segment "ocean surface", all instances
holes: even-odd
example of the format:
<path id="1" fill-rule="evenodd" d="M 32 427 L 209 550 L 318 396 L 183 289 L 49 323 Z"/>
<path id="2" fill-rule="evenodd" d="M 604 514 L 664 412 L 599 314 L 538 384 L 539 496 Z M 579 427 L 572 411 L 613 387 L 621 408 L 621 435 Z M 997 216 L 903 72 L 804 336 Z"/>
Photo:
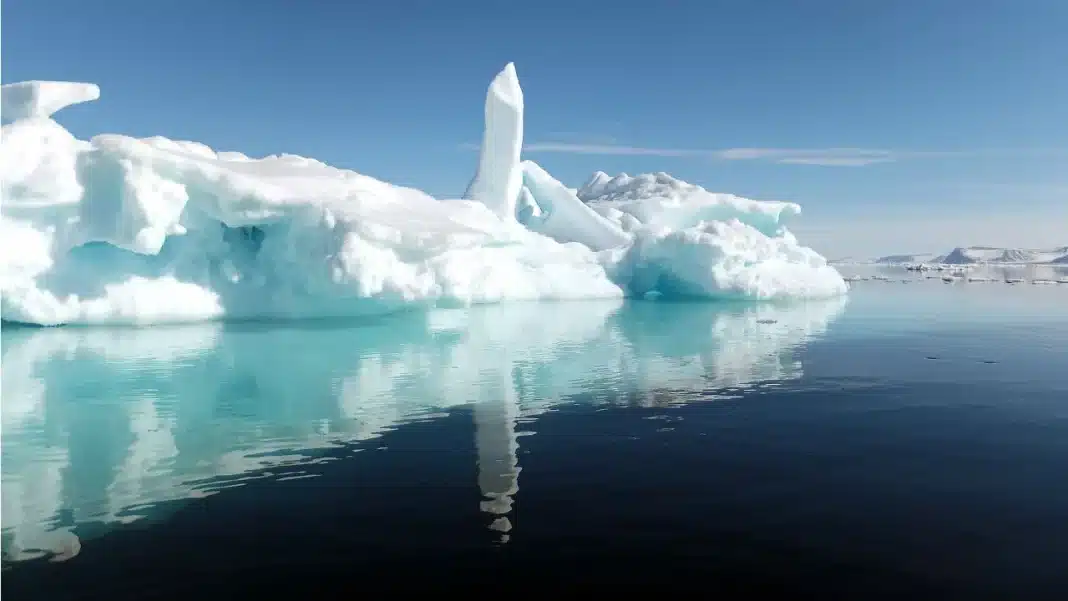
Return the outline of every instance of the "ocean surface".
<path id="1" fill-rule="evenodd" d="M 2 594 L 8 600 L 245 598 L 253 595 L 376 599 L 403 591 L 456 590 L 495 598 L 574 590 L 767 594 L 793 598 L 1068 599 L 1068 285 L 952 282 L 898 273 L 892 281 L 856 281 L 848 300 L 780 305 L 632 302 L 516 304 L 364 320 L 155 328 L 4 328 L 2 335 Z"/>

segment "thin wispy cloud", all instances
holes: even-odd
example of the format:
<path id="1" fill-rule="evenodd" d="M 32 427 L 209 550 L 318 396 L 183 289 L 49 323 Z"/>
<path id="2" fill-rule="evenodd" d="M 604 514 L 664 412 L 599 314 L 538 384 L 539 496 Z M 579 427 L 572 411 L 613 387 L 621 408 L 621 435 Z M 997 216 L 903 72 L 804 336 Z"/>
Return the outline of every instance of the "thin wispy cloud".
<path id="1" fill-rule="evenodd" d="M 523 151 L 541 153 L 554 153 L 608 155 L 658 156 L 667 157 L 690 157 L 711 156 L 714 151 L 702 150 L 657 148 L 629 146 L 624 145 L 557 142 L 540 142 L 525 145 Z"/>
<path id="2" fill-rule="evenodd" d="M 763 161 L 786 164 L 834 166 L 860 166 L 895 161 L 895 153 L 886 150 L 851 148 L 805 149 L 759 148 L 695 149 L 632 146 L 613 144 L 600 144 L 557 142 L 539 142 L 526 145 L 524 151 L 534 153 L 554 153 L 606 155 L 706 158 L 710 160 L 737 161 Z"/>
<path id="3" fill-rule="evenodd" d="M 952 182 L 945 185 L 948 187 L 969 194 L 989 194 L 1002 198 L 1006 196 L 1012 196 L 1018 198 L 1045 198 L 1061 200 L 1068 200 L 1068 182 L 999 182 L 969 181 L 967 182 Z"/>
<path id="4" fill-rule="evenodd" d="M 601 145 L 615 145 L 619 143 L 618 138 L 608 135 L 577 131 L 555 131 L 544 134 L 546 139 L 558 142 L 571 143 L 579 143 Z"/>
<path id="5" fill-rule="evenodd" d="M 763 148 L 732 148 L 713 152 L 713 157 L 722 160 L 761 160 L 784 164 L 830 166 L 861 166 L 896 161 L 897 157 L 892 151 L 879 149 L 847 148 L 803 149 Z"/>
<path id="6" fill-rule="evenodd" d="M 843 147 L 835 148 L 742 148 L 708 149 L 674 148 L 634 146 L 609 143 L 580 143 L 563 141 L 532 142 L 524 146 L 524 152 L 569 154 L 666 157 L 671 158 L 702 158 L 719 161 L 760 161 L 788 165 L 803 165 L 837 167 L 860 167 L 912 159 L 955 158 L 986 156 L 1045 156 L 1068 155 L 1068 149 L 1049 148 L 1045 149 L 984 149 L 962 150 L 929 150 L 917 151 Z M 462 148 L 477 151 L 479 144 L 463 144 Z"/>

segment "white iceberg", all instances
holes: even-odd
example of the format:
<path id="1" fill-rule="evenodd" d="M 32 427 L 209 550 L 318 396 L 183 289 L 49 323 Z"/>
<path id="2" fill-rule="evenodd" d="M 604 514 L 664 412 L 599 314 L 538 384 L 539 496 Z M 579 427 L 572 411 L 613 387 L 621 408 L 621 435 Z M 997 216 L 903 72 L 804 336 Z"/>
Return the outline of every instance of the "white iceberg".
<path id="1" fill-rule="evenodd" d="M 647 294 L 764 299 L 831 297 L 846 293 L 847 285 L 819 254 L 800 245 L 784 226 L 784 219 L 800 211 L 795 204 L 760 202 L 710 192 L 663 175 L 598 177 L 576 194 L 532 162 L 521 162 L 524 98 L 511 63 L 492 82 L 486 100 L 486 128 L 477 172 L 464 199 L 442 200 L 304 157 L 285 154 L 256 159 L 234 152 L 217 152 L 196 142 L 106 134 L 79 141 L 52 118 L 56 110 L 100 96 L 96 85 L 61 82 L 27 82 L 2 86 L 3 131 L 0 140 L 0 307 L 5 321 L 37 324 L 190 322 L 227 318 L 290 318 L 357 315 L 417 307 L 466 305 L 511 300 L 564 300 L 618 297 Z"/>

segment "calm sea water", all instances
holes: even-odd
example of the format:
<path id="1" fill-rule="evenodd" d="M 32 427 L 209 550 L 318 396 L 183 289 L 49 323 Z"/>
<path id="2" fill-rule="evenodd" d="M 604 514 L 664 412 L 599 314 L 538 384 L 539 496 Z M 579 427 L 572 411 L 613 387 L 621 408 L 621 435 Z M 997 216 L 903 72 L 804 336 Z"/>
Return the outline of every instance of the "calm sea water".
<path id="1" fill-rule="evenodd" d="M 367 595 L 448 588 L 498 596 L 580 589 L 768 593 L 825 598 L 1068 598 L 1068 286 L 870 282 L 857 283 L 848 301 L 773 306 L 634 302 L 509 305 L 353 322 L 215 325 L 149 329 L 4 329 L 2 337 L 2 463 L 3 593 L 11 599 L 221 598 L 274 593 Z"/>

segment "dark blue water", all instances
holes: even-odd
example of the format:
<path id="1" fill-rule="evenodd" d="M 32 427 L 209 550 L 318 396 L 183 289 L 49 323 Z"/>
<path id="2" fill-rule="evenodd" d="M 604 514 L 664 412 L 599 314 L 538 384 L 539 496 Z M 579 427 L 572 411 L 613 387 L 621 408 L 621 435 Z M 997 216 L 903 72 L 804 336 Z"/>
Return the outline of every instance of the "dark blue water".
<path id="1" fill-rule="evenodd" d="M 220 598 L 278 594 L 380 597 L 416 589 L 514 597 L 547 592 L 683 591 L 830 598 L 1068 599 L 1068 288 L 867 283 L 842 302 L 778 306 L 601 302 L 490 307 L 347 323 L 255 324 L 148 329 L 4 329 L 3 334 L 3 594 L 15 599 Z"/>

